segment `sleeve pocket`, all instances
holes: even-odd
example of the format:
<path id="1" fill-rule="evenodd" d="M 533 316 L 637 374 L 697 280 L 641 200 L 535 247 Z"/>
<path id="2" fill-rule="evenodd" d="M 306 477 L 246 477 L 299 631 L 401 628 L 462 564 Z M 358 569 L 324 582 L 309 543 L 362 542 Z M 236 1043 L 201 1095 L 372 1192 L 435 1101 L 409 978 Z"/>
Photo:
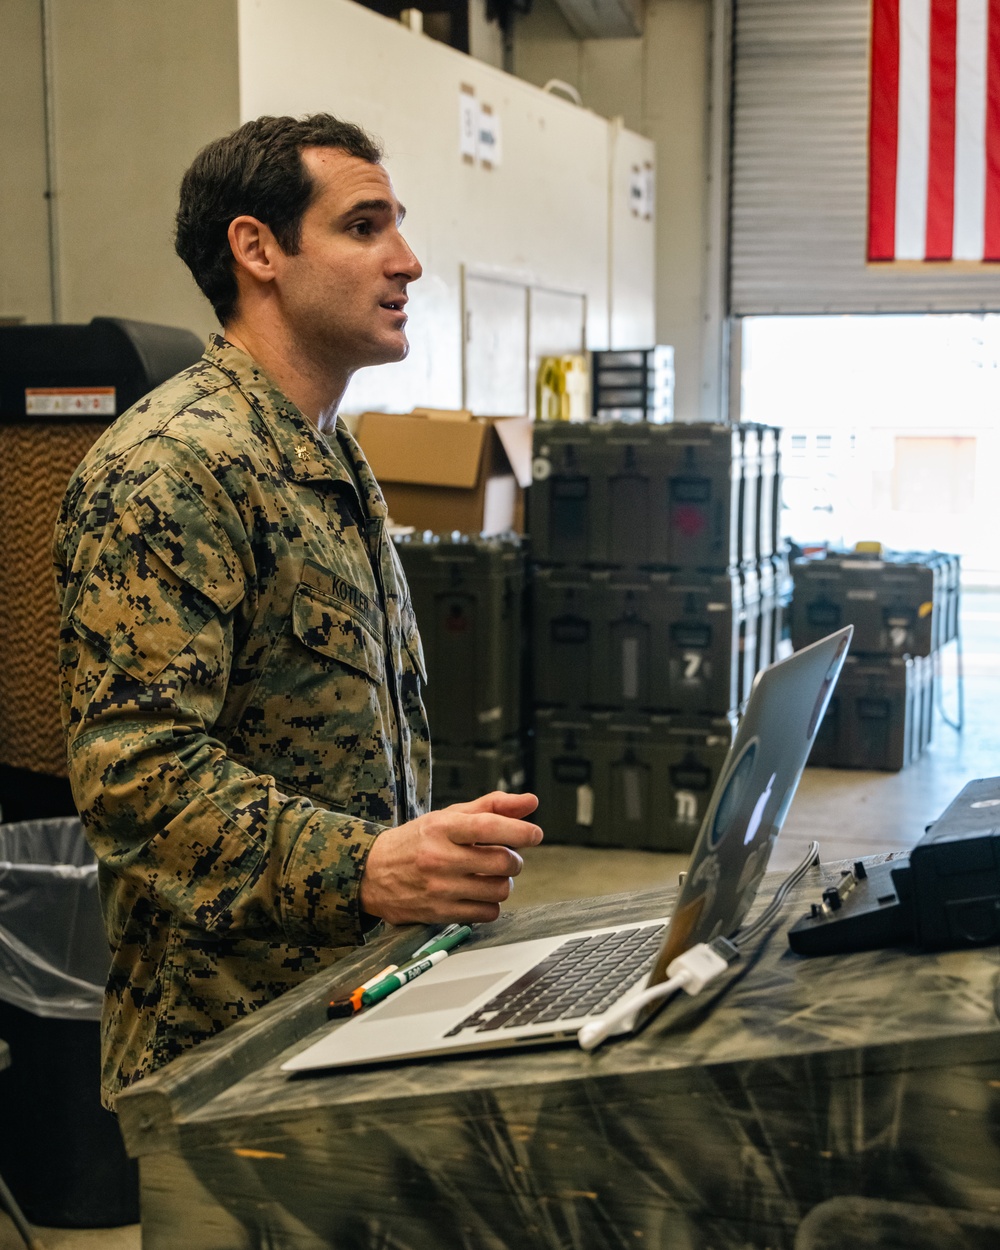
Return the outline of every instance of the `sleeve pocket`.
<path id="1" fill-rule="evenodd" d="M 385 680 L 385 668 L 382 644 L 362 621 L 347 611 L 331 597 L 309 585 L 299 584 L 293 602 L 292 626 L 295 636 L 310 650 L 359 672 L 378 685 Z"/>
<path id="2" fill-rule="evenodd" d="M 123 670 L 149 685 L 218 612 L 229 613 L 243 599 L 244 589 L 240 566 L 225 531 L 208 513 L 192 489 L 178 475 L 162 468 L 133 493 L 111 538 L 85 580 L 70 615 L 75 630 Z"/>
<path id="3" fill-rule="evenodd" d="M 196 589 L 224 613 L 231 613 L 244 597 L 242 568 L 226 532 L 190 484 L 167 464 L 134 491 L 128 502 L 128 508 L 136 517 L 146 543 L 181 580 Z"/>

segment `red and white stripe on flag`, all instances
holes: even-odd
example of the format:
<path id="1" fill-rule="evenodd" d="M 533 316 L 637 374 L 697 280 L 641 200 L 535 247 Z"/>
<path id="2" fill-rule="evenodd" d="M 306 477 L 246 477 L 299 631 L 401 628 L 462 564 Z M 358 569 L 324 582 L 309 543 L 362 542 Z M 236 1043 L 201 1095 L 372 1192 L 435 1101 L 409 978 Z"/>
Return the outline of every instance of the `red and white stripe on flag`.
<path id="1" fill-rule="evenodd" d="M 1000 0 L 873 0 L 869 129 L 869 192 L 868 261 L 1000 261 Z"/>

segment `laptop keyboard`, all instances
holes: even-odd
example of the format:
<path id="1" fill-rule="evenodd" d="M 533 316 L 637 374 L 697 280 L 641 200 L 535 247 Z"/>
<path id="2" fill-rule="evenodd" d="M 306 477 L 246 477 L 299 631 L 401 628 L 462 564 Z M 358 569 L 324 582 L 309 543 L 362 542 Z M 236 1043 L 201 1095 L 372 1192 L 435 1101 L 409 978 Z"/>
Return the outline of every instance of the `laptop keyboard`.
<path id="1" fill-rule="evenodd" d="M 651 969 L 661 945 L 666 925 L 626 929 L 568 940 L 444 1035 L 454 1036 L 467 1029 L 480 1033 L 601 1013 L 612 1005 L 621 993 Z"/>

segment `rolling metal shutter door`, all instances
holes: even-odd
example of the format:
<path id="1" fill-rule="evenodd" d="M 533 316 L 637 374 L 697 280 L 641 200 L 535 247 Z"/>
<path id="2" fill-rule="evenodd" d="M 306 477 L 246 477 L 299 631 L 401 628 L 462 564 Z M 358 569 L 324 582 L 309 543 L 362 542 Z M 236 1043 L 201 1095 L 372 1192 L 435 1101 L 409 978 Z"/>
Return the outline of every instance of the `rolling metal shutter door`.
<path id="1" fill-rule="evenodd" d="M 953 264 L 867 265 L 865 261 L 867 217 L 867 114 L 870 13 L 868 0 L 735 0 L 730 270 L 730 311 L 735 315 L 892 312 L 959 312 L 1000 310 L 1000 266 L 988 266 L 979 271 Z"/>

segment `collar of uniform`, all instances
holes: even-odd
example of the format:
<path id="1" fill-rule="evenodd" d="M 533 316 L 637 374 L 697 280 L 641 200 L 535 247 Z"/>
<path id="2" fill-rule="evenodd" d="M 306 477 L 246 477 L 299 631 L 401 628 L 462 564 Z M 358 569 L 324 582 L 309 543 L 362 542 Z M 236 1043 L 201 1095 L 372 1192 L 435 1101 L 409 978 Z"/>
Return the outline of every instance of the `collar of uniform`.
<path id="1" fill-rule="evenodd" d="M 320 432 L 271 380 L 263 369 L 247 354 L 220 335 L 212 334 L 204 355 L 231 379 L 252 404 L 265 423 L 282 459 L 286 474 L 294 480 L 334 480 L 344 482 L 355 490 L 355 483 L 350 473 Z M 386 515 L 386 506 L 378 486 L 356 444 L 350 439 L 349 450 L 366 496 L 365 502 L 370 516 Z M 338 427 L 343 427 L 338 417 Z"/>
<path id="2" fill-rule="evenodd" d="M 381 490 L 375 477 L 360 446 L 348 429 L 342 417 L 338 415 L 337 422 L 337 433 L 339 445 L 344 453 L 351 461 L 359 483 L 369 503 L 369 516 L 384 519 L 388 519 L 388 508 Z"/>

